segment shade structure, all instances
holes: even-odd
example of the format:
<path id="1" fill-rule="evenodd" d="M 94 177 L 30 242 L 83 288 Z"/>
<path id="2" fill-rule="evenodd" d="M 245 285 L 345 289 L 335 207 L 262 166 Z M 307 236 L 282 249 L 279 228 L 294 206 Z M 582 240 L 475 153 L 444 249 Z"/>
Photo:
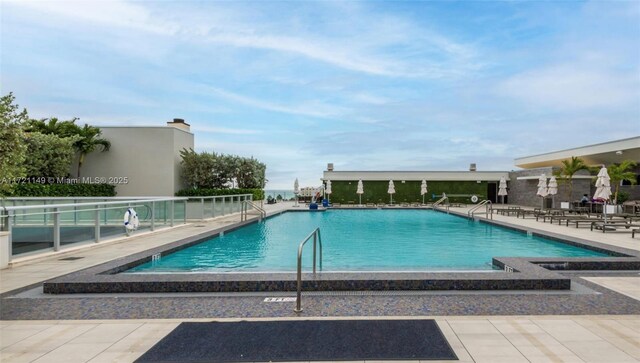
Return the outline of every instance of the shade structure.
<path id="1" fill-rule="evenodd" d="M 546 176 L 544 173 L 540 176 L 539 181 L 537 187 L 538 185 L 537 195 L 541 197 L 542 203 L 542 207 L 544 210 L 544 200 L 547 195 L 548 195 L 547 182 Z"/>
<path id="2" fill-rule="evenodd" d="M 297 207 L 298 205 L 298 195 L 300 192 L 299 186 L 299 182 L 297 178 L 296 178 L 294 182 L 294 194 L 296 198 L 294 207 Z"/>
<path id="3" fill-rule="evenodd" d="M 556 179 L 555 176 L 552 176 L 549 181 L 548 186 L 548 190 L 547 188 L 548 195 L 551 195 L 552 199 L 552 207 L 555 207 L 554 202 L 555 202 L 554 197 L 558 192 L 558 184 Z"/>
<path id="4" fill-rule="evenodd" d="M 392 203 L 392 197 L 394 193 L 395 195 L 395 187 L 393 181 L 394 180 L 390 180 L 389 182 L 388 189 L 388 193 L 390 196 L 390 203 Z"/>
<path id="5" fill-rule="evenodd" d="M 426 180 L 422 180 L 421 186 L 421 190 L 420 193 L 423 197 L 423 205 L 425 202 L 425 195 L 426 195 L 428 191 L 427 187 L 427 183 Z"/>
<path id="6" fill-rule="evenodd" d="M 325 188 L 325 194 L 332 194 L 332 190 L 331 187 L 332 189 L 331 181 L 329 180 L 327 180 Z"/>
<path id="7" fill-rule="evenodd" d="M 610 198 L 611 194 L 610 178 L 607 171 L 606 167 L 603 166 L 600 170 L 597 176 L 597 179 L 595 184 L 596 188 L 593 199 L 600 200 L 604 200 L 603 212 L 605 224 L 607 221 L 607 215 L 606 211 L 607 207 L 607 202 Z M 602 229 L 606 228 L 603 225 Z"/>
<path id="8" fill-rule="evenodd" d="M 595 184 L 596 188 L 593 199 L 601 199 L 607 201 L 610 199 L 611 193 L 610 178 L 607 169 L 604 167 L 602 167 L 597 176 L 597 179 Z"/>
<path id="9" fill-rule="evenodd" d="M 499 185 L 498 195 L 502 197 L 502 204 L 504 204 L 504 196 L 508 195 L 507 194 L 507 184 L 506 179 L 505 177 L 501 177 L 501 179 Z"/>
<path id="10" fill-rule="evenodd" d="M 498 194 L 500 196 L 506 196 L 507 194 L 507 183 L 505 177 L 502 177 L 499 183 L 499 187 Z"/>
<path id="11" fill-rule="evenodd" d="M 558 184 L 556 179 L 555 176 L 552 176 L 549 181 L 547 191 L 548 195 L 556 195 L 558 192 Z"/>
<path id="12" fill-rule="evenodd" d="M 536 194 L 544 198 L 548 195 L 547 181 L 546 176 L 547 175 L 543 174 L 539 177 L 539 181 L 537 185 L 538 189 Z"/>
<path id="13" fill-rule="evenodd" d="M 364 193 L 363 183 L 362 180 L 359 180 L 357 185 L 357 189 L 356 192 L 359 196 L 359 202 L 360 206 L 362 204 L 361 201 L 362 194 Z"/>

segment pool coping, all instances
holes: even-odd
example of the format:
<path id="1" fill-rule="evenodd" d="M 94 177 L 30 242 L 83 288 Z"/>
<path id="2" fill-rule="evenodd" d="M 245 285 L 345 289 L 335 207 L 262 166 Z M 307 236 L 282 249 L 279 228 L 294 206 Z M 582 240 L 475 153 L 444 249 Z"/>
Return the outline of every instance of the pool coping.
<path id="1" fill-rule="evenodd" d="M 614 255 L 613 257 L 560 257 L 550 258 L 528 257 L 493 257 L 493 264 L 503 270 L 495 273 L 477 272 L 333 272 L 303 273 L 303 291 L 356 291 L 379 290 L 570 290 L 571 280 L 553 270 L 640 270 L 640 251 L 600 243 L 483 218 L 475 218 L 480 222 L 507 228 Z M 196 244 L 225 232 L 229 232 L 259 221 L 257 217 L 249 220 L 210 231 L 52 279 L 44 283 L 44 292 L 52 294 L 96 293 L 217 292 L 296 291 L 296 273 L 199 273 L 119 274 L 134 266 L 150 261 L 155 254 L 165 255 Z M 300 209 L 289 209 L 270 214 L 269 218 L 291 211 L 296 212 L 305 211 Z M 434 210 L 466 218 L 463 213 Z M 358 209 L 380 209 L 363 207 Z M 431 208 L 410 208 L 425 210 Z M 408 208 L 388 208 L 398 210 Z"/>

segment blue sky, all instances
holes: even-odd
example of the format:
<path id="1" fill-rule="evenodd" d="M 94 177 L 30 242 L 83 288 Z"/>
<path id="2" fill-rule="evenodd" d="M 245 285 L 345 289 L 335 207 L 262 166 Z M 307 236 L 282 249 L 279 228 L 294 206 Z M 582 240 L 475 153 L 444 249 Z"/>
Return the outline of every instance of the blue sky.
<path id="1" fill-rule="evenodd" d="M 365 2 L 293 2 L 128 1 L 60 2 L 2 1 L 1 94 L 12 92 L 33 117 L 80 117 L 80 121 L 98 125 L 160 125 L 176 116 L 187 120 L 195 134 L 196 149 L 253 156 L 267 164 L 268 188 L 291 188 L 296 176 L 304 186 L 317 185 L 327 162 L 333 162 L 337 170 L 466 170 L 475 161 L 479 170 L 511 170 L 517 157 L 640 135 L 640 1 L 585 2 L 581 1 Z"/>

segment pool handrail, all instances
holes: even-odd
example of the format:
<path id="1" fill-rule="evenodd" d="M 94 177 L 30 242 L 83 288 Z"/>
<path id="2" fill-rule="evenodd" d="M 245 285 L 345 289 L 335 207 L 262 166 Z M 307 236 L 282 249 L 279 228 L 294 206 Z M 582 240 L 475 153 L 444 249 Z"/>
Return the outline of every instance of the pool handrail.
<path id="1" fill-rule="evenodd" d="M 299 313 L 302 312 L 301 301 L 302 279 L 302 256 L 303 248 L 307 241 L 313 237 L 313 274 L 316 275 L 316 246 L 319 242 L 320 247 L 319 252 L 319 266 L 322 270 L 322 243 L 321 239 L 320 228 L 318 227 L 312 232 L 299 244 L 297 260 L 297 286 L 296 307 L 293 312 Z"/>
<path id="2" fill-rule="evenodd" d="M 256 210 L 260 213 L 260 221 L 261 219 L 266 218 L 267 214 L 266 210 L 265 210 L 256 204 L 251 200 L 244 200 L 243 202 L 242 200 L 241 217 L 241 222 L 247 220 L 248 214 L 248 207 L 251 207 Z"/>
<path id="3" fill-rule="evenodd" d="M 493 219 L 493 209 L 491 200 L 487 199 L 482 201 L 473 207 L 467 212 L 468 214 L 469 219 L 474 219 L 474 216 L 477 210 L 483 206 L 485 206 L 485 212 L 483 213 L 487 214 L 487 218 Z"/>

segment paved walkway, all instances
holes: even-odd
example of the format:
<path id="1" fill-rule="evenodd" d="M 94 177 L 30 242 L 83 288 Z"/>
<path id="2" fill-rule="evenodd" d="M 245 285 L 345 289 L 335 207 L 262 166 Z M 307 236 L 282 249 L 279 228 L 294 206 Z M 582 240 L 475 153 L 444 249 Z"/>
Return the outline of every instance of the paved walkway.
<path id="1" fill-rule="evenodd" d="M 640 316 L 542 316 L 434 317 L 456 353 L 462 362 L 640 362 Z M 213 321 L 210 319 L 183 319 L 179 320 L 142 320 L 0 321 L 0 362 L 131 362 L 141 355 L 183 321 Z M 34 263 L 27 263 L 0 271 L 0 291 L 4 292 L 40 282 L 44 280 L 210 230 L 237 222 L 240 216 L 234 215 L 213 220 L 195 223 L 170 230 L 132 237 L 86 249 L 66 253 L 65 257 L 84 257 L 74 261 L 60 261 L 60 255 L 46 257 Z M 510 217 L 493 216 L 498 220 L 622 247 L 640 250 L 640 239 L 631 239 L 630 234 L 615 234 L 592 232 L 584 228 L 578 229 Z M 640 300 L 640 277 L 589 277 L 585 279 Z M 264 205 L 272 213 L 288 208 L 291 204 Z M 464 208 L 455 208 L 462 213 Z"/>

